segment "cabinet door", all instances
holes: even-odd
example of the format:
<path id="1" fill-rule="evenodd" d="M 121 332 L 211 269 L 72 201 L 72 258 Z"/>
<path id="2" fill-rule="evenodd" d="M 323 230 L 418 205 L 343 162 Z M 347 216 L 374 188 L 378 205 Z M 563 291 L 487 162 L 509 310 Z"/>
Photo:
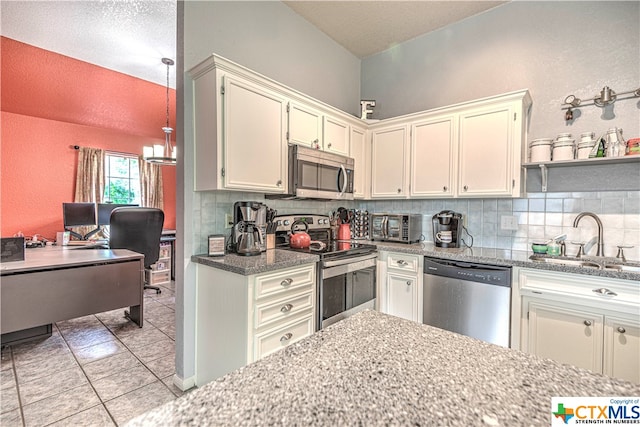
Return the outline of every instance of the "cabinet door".
<path id="1" fill-rule="evenodd" d="M 627 380 L 636 383 L 640 383 L 640 323 L 637 318 L 633 319 L 616 318 L 608 316 L 605 321 L 604 336 L 604 356 L 603 373 L 610 376 Z"/>
<path id="2" fill-rule="evenodd" d="M 323 116 L 323 147 L 324 151 L 330 152 L 341 155 L 348 156 L 349 154 L 349 125 L 346 123 L 329 116 Z"/>
<path id="3" fill-rule="evenodd" d="M 459 140 L 459 165 L 458 194 L 462 196 L 490 196 L 511 195 L 515 185 L 513 178 L 514 169 L 513 152 L 513 133 L 514 113 L 509 104 L 493 108 L 473 110 L 460 115 Z"/>
<path id="4" fill-rule="evenodd" d="M 543 357 L 591 370 L 598 373 L 602 373 L 602 358 L 603 316 L 587 311 L 577 310 L 549 304 L 545 302 L 530 302 L 528 306 L 528 352 Z"/>
<path id="5" fill-rule="evenodd" d="M 367 156 L 366 143 L 366 131 L 363 129 L 351 127 L 350 132 L 350 155 L 354 160 L 354 198 L 364 198 L 367 196 L 366 191 L 370 176 L 370 169 L 366 160 Z"/>
<path id="6" fill-rule="evenodd" d="M 432 119 L 412 125 L 411 130 L 410 179 L 410 196 L 415 197 L 453 197 L 454 191 L 455 173 L 456 169 L 454 123 L 454 117 L 450 116 Z"/>
<path id="7" fill-rule="evenodd" d="M 321 149 L 322 123 L 322 115 L 317 111 L 305 105 L 292 102 L 289 105 L 288 142 L 316 149 Z"/>
<path id="8" fill-rule="evenodd" d="M 405 125 L 401 126 L 372 130 L 372 198 L 404 198 L 408 195 L 406 180 L 407 129 Z"/>
<path id="9" fill-rule="evenodd" d="M 387 294 L 387 313 L 399 317 L 414 321 L 421 321 L 418 317 L 418 284 L 415 276 L 404 275 L 393 273 L 388 273 L 386 278 Z"/>
<path id="10" fill-rule="evenodd" d="M 223 121 L 224 188 L 269 193 L 285 193 L 285 166 L 286 156 L 285 129 L 286 101 L 275 93 L 248 82 L 235 78 L 224 77 Z"/>

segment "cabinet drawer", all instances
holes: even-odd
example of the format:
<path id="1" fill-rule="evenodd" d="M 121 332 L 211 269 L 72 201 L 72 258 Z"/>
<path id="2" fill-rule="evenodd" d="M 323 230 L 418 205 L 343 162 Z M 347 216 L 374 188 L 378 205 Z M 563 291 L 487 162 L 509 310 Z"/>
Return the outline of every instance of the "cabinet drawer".
<path id="1" fill-rule="evenodd" d="M 275 301 L 272 302 L 256 304 L 254 322 L 254 327 L 257 329 L 269 324 L 286 319 L 291 319 L 300 313 L 313 307 L 313 291 L 307 291 L 307 292 Z"/>
<path id="2" fill-rule="evenodd" d="M 262 334 L 259 334 L 254 337 L 254 351 L 255 361 L 284 347 L 290 344 L 298 341 L 310 335 L 314 332 L 313 323 L 313 316 L 311 314 L 300 320 Z"/>
<path id="3" fill-rule="evenodd" d="M 170 267 L 169 263 L 165 260 L 161 261 L 160 259 L 159 261 L 152 265 L 150 267 L 151 270 L 156 271 L 168 270 Z"/>
<path id="4" fill-rule="evenodd" d="M 300 291 L 307 289 L 311 291 L 315 281 L 315 265 L 313 264 L 285 271 L 281 271 L 255 276 L 255 298 L 256 300 L 286 292 L 295 290 Z"/>
<path id="5" fill-rule="evenodd" d="M 392 270 L 419 273 L 420 257 L 416 255 L 405 254 L 397 253 L 389 253 L 387 257 L 387 269 Z"/>

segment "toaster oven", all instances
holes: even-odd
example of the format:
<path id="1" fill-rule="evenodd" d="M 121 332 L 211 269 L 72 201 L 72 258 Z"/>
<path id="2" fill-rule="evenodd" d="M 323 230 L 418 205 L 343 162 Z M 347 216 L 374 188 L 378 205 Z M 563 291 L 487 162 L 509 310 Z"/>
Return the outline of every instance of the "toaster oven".
<path id="1" fill-rule="evenodd" d="M 422 230 L 422 214 L 402 214 L 380 213 L 372 213 L 370 220 L 370 231 L 372 240 L 387 241 L 409 243 L 417 242 L 423 239 Z"/>

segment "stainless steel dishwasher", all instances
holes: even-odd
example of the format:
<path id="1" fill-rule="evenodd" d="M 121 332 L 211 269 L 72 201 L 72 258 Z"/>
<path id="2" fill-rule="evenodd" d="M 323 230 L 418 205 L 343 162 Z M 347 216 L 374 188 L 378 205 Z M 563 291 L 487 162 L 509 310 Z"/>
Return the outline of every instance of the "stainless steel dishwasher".
<path id="1" fill-rule="evenodd" d="M 509 348 L 510 338 L 511 268 L 507 267 L 425 257 L 424 266 L 423 323 Z"/>

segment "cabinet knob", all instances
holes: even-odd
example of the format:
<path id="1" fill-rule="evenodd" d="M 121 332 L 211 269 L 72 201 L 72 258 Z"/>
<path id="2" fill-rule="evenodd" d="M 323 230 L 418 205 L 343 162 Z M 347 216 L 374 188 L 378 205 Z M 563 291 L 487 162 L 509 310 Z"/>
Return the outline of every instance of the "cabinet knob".
<path id="1" fill-rule="evenodd" d="M 412 285 L 412 281 L 408 280 L 407 279 L 406 283 L 408 286 Z"/>
<path id="2" fill-rule="evenodd" d="M 282 180 L 278 180 L 276 183 L 277 186 L 280 187 L 282 186 Z"/>
<path id="3" fill-rule="evenodd" d="M 293 335 L 292 333 L 285 333 L 280 339 L 281 342 L 285 342 L 291 339 Z"/>
<path id="4" fill-rule="evenodd" d="M 281 312 L 286 313 L 290 311 L 293 307 L 293 305 L 291 304 L 287 304 L 283 306 L 282 306 L 280 310 Z"/>
<path id="5" fill-rule="evenodd" d="M 592 325 L 592 321 L 588 320 L 584 320 L 584 322 L 583 322 L 585 326 L 590 326 Z"/>
<path id="6" fill-rule="evenodd" d="M 449 189 L 448 188 L 447 186 L 443 186 L 443 192 L 445 192 Z"/>
<path id="7" fill-rule="evenodd" d="M 617 329 L 618 332 L 622 334 L 626 332 L 626 329 L 624 327 L 620 326 Z"/>
<path id="8" fill-rule="evenodd" d="M 402 191 L 401 188 L 398 188 L 397 191 L 399 193 L 403 192 Z"/>
<path id="9" fill-rule="evenodd" d="M 467 191 L 468 190 L 468 186 L 466 184 L 463 188 L 464 191 Z"/>
<path id="10" fill-rule="evenodd" d="M 281 286 L 285 287 L 291 285 L 294 279 L 288 278 L 281 282 Z"/>
<path id="11" fill-rule="evenodd" d="M 329 142 L 327 146 L 330 148 L 332 146 L 331 142 L 330 144 Z"/>

